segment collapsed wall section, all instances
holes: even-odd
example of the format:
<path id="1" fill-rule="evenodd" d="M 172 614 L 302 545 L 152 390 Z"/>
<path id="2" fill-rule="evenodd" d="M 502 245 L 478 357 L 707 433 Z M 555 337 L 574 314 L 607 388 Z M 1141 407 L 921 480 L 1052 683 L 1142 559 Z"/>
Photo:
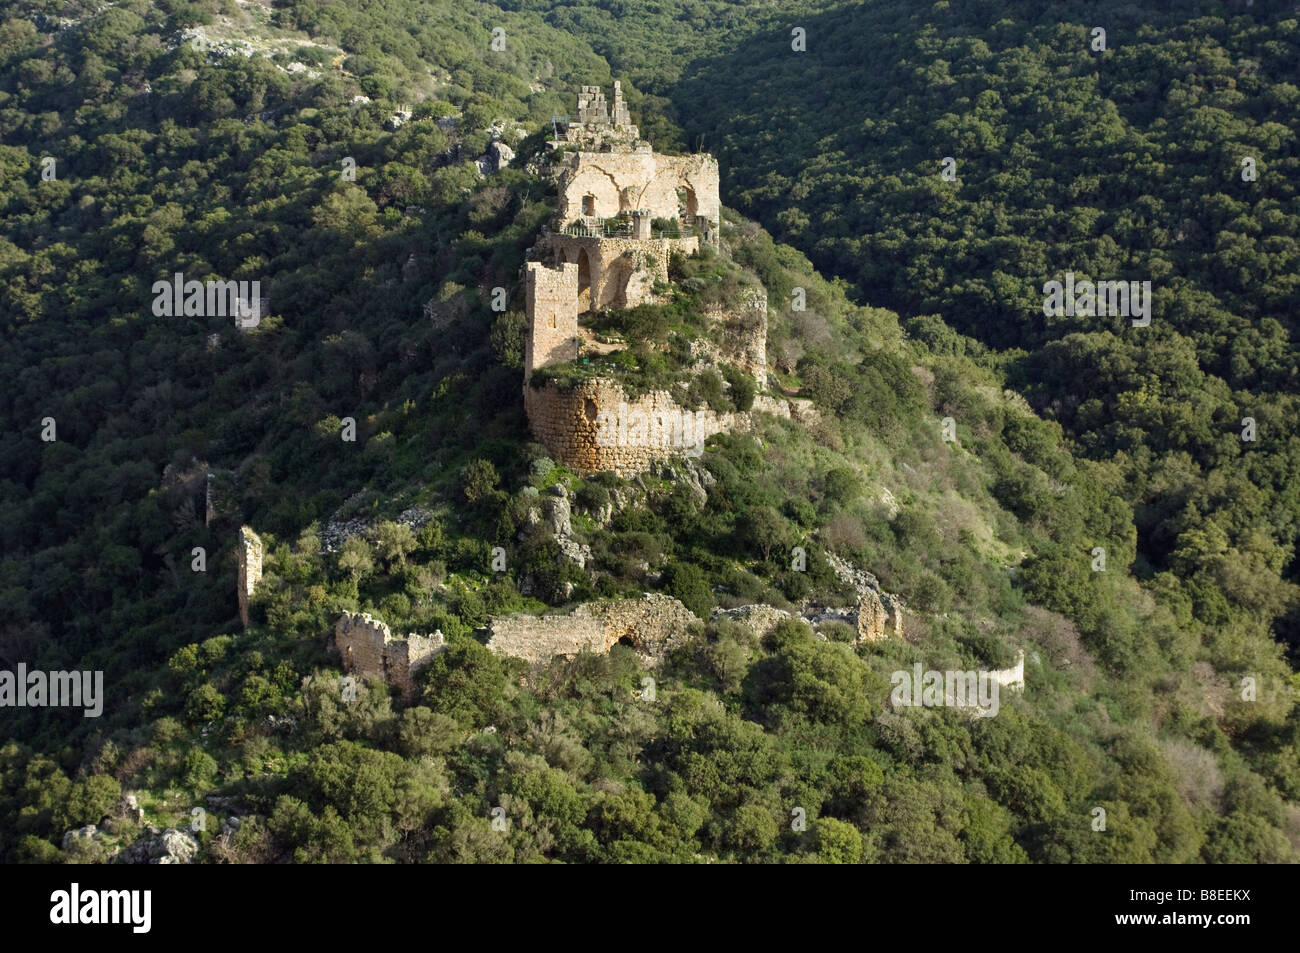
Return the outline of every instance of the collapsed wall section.
<path id="1" fill-rule="evenodd" d="M 721 342 L 717 349 L 717 360 L 734 365 L 757 382 L 760 388 L 766 389 L 768 381 L 767 374 L 766 341 L 768 324 L 766 291 L 760 288 L 745 288 L 738 293 L 733 305 L 717 305 L 704 311 L 704 317 L 721 329 Z"/>
<path id="2" fill-rule="evenodd" d="M 334 641 L 342 659 L 344 671 L 363 679 L 377 678 L 398 689 L 404 699 L 411 700 L 418 694 L 414 676 L 446 645 L 440 631 L 430 636 L 412 633 L 405 638 L 394 638 L 386 624 L 364 613 L 343 612 L 337 622 L 334 631 Z"/>
<path id="3" fill-rule="evenodd" d="M 492 621 L 489 626 L 488 648 L 495 653 L 524 659 L 535 664 L 543 664 L 558 656 L 573 656 L 583 652 L 606 654 L 616 643 L 623 642 L 652 662 L 659 660 L 686 636 L 697 619 L 680 601 L 660 593 L 650 593 L 639 599 L 608 600 L 583 604 L 567 615 L 518 616 Z"/>

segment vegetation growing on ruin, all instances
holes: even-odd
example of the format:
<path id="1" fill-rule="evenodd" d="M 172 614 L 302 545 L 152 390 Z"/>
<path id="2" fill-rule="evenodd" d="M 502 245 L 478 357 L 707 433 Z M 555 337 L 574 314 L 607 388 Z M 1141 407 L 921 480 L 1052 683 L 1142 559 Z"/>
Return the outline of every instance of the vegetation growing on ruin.
<path id="1" fill-rule="evenodd" d="M 755 30 L 788 51 L 789 24 L 758 3 L 673 0 L 630 12 L 581 0 L 474 7 L 422 0 L 277 6 L 273 26 L 341 47 L 344 69 L 289 75 L 261 57 L 214 60 L 168 42 L 179 28 L 240 12 L 231 4 L 67 3 L 63 33 L 24 3 L 0 1 L 0 314 L 5 325 L 0 470 L 0 662 L 50 669 L 102 668 L 110 697 L 102 719 L 49 709 L 5 710 L 0 755 L 0 860 L 98 860 L 142 831 L 119 798 L 134 791 L 151 824 L 183 826 L 195 805 L 211 809 L 200 857 L 214 861 L 1294 862 L 1300 747 L 1293 674 L 1278 649 L 1293 618 L 1295 487 L 1293 220 L 1282 112 L 1295 103 L 1295 23 L 1260 8 L 1197 25 L 1214 40 L 1192 49 L 1185 14 L 1102 3 L 1110 22 L 1134 27 L 1100 70 L 1052 4 L 991 17 L 958 4 L 855 4 L 807 18 L 811 43 L 838 44 L 836 57 L 755 56 Z M 769 358 L 779 383 L 815 401 L 822 425 L 765 419 L 757 434 L 714 438 L 698 462 L 629 479 L 570 474 L 529 440 L 521 406 L 519 265 L 550 210 L 545 184 L 518 167 L 481 180 L 472 164 L 500 118 L 541 134 L 579 83 L 607 82 L 617 68 L 642 131 L 660 148 L 704 144 L 726 156 L 723 195 L 779 233 L 729 213 L 722 240 L 770 292 Z M 825 558 L 830 551 L 868 569 L 909 604 L 908 638 L 864 647 L 789 622 L 761 641 L 736 623 L 716 622 L 656 672 L 657 702 L 635 697 L 645 673 L 628 650 L 556 662 L 530 681 L 473 636 L 490 614 L 661 589 L 706 617 L 714 607 L 848 598 Z M 1032 322 L 1012 262 L 1052 271 L 1082 242 L 1090 266 L 1180 277 L 1145 343 L 1126 329 Z M 370 610 L 398 631 L 442 629 L 452 648 L 427 670 L 419 703 L 403 708 L 377 683 L 342 703 L 327 635 L 342 609 Z M 1002 667 L 1013 648 L 1025 648 L 1030 689 L 990 719 L 883 705 L 893 669 Z M 151 317 L 149 284 L 179 269 L 199 277 L 264 278 L 275 320 L 244 334 L 223 320 Z M 210 527 L 162 471 L 197 459 L 228 472 L 234 515 Z M 240 521 L 263 534 L 266 568 L 247 634 L 236 619 L 231 551 Z M 529 517 L 537 495 L 559 482 L 569 488 L 573 540 L 592 547 L 591 571 L 577 569 Z M 1230 195 L 1201 166 L 1274 146 L 1260 194 Z M 675 263 L 683 294 L 709 295 L 717 258 Z M 1246 407 L 1276 436 L 1245 453 L 1228 436 Z M 940 192 L 937 159 L 961 150 L 961 189 Z M 355 518 L 371 528 L 324 552 L 324 538 Z M 88 823 L 109 836 L 63 848 L 63 833 Z M 507 55 L 488 50 L 487 15 L 511 36 Z M 988 172 L 978 159 L 1005 150 L 1024 165 Z M 1086 210 L 1104 185 L 1129 211 Z M 401 102 L 418 104 L 409 123 L 384 129 Z M 489 289 L 509 288 L 511 310 L 491 311 Z M 1259 678 L 1259 701 L 1240 700 L 1243 674 Z M 1108 548 L 1107 572 L 1088 569 L 1094 546 Z M 506 808 L 509 832 L 491 830 L 490 808 Z M 189 571 L 193 547 L 207 548 L 207 572 Z M 41 442 L 38 421 L 55 418 L 59 440 Z M 1109 812 L 1105 836 L 1088 826 L 1095 806 Z M 42 155 L 57 158 L 58 179 L 40 180 Z M 807 548 L 807 572 L 792 569 L 791 547 Z M 357 160 L 356 183 L 339 178 L 344 157 Z"/>

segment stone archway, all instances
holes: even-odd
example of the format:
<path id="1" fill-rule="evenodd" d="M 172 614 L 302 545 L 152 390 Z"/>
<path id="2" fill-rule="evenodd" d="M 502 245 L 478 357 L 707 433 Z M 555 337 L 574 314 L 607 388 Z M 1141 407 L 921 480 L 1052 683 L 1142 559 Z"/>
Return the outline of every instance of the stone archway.
<path id="1" fill-rule="evenodd" d="M 592 270 L 590 257 L 586 248 L 581 248 L 578 253 L 577 263 L 578 267 L 578 292 L 579 314 L 590 309 L 592 304 L 591 297 Z"/>
<path id="2" fill-rule="evenodd" d="M 679 207 L 679 216 L 684 224 L 693 224 L 698 213 L 699 206 L 697 197 L 694 188 L 689 185 L 682 185 L 677 188 Z"/>

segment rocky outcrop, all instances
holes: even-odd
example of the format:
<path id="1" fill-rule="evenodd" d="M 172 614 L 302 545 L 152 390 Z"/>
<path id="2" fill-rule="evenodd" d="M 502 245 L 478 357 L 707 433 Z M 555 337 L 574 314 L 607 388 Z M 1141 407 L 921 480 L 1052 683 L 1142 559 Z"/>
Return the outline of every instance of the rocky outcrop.
<path id="1" fill-rule="evenodd" d="M 155 827 L 150 827 L 147 832 L 136 839 L 132 844 L 121 851 L 114 859 L 114 863 L 137 864 L 187 864 L 192 863 L 199 849 L 198 841 L 189 833 L 175 829 L 161 830 Z"/>
<path id="2" fill-rule="evenodd" d="M 68 851 L 82 845 L 107 848 L 108 839 L 104 833 L 100 831 L 96 825 L 90 824 L 79 828 L 66 831 L 61 842 L 61 846 L 64 851 Z"/>
<path id="3" fill-rule="evenodd" d="M 585 569 L 593 557 L 591 547 L 573 538 L 572 521 L 572 508 L 567 489 L 558 483 L 551 487 L 547 495 L 541 498 L 540 506 L 530 509 L 518 537 L 522 542 L 532 534 L 539 532 L 554 540 L 563 557 L 580 569 Z M 532 591 L 532 580 L 525 582 L 520 589 L 527 594 Z"/>
<path id="4" fill-rule="evenodd" d="M 828 551 L 826 555 L 827 561 L 842 582 L 853 589 L 859 595 L 855 622 L 858 632 L 858 642 L 868 642 L 891 638 L 903 638 L 905 605 L 899 596 L 885 592 L 880 586 L 876 577 L 871 573 L 853 566 L 847 561 Z"/>
<path id="5" fill-rule="evenodd" d="M 484 175 L 494 173 L 506 168 L 515 156 L 514 150 L 499 138 L 489 144 L 483 157 L 478 162 L 480 170 Z"/>
<path id="6" fill-rule="evenodd" d="M 730 620 L 745 625 L 760 638 L 768 634 L 784 619 L 797 617 L 786 611 L 764 604 L 753 604 L 730 609 L 715 609 L 711 617 L 712 621 Z"/>

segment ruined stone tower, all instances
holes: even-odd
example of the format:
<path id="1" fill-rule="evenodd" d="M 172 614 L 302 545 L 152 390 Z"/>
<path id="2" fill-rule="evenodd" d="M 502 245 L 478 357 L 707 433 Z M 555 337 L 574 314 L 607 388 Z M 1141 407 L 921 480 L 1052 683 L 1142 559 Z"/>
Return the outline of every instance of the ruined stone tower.
<path id="1" fill-rule="evenodd" d="M 564 263 L 554 266 L 529 261 L 526 265 L 526 315 L 529 331 L 525 341 L 525 366 L 528 373 L 545 366 L 575 360 L 578 356 L 579 268 L 577 264 Z"/>
<path id="2" fill-rule="evenodd" d="M 404 638 L 394 637 L 386 624 L 364 613 L 344 612 L 337 621 L 334 634 L 335 645 L 341 655 L 344 670 L 363 678 L 378 678 L 399 689 L 403 699 L 410 702 L 419 692 L 414 676 L 439 652 L 445 648 L 445 640 L 440 630 L 429 636 L 412 633 Z"/>
<path id="3" fill-rule="evenodd" d="M 240 536 L 237 552 L 237 592 L 240 618 L 245 630 L 250 626 L 249 607 L 257 585 L 262 577 L 263 546 L 259 536 L 246 526 L 240 528 Z"/>

